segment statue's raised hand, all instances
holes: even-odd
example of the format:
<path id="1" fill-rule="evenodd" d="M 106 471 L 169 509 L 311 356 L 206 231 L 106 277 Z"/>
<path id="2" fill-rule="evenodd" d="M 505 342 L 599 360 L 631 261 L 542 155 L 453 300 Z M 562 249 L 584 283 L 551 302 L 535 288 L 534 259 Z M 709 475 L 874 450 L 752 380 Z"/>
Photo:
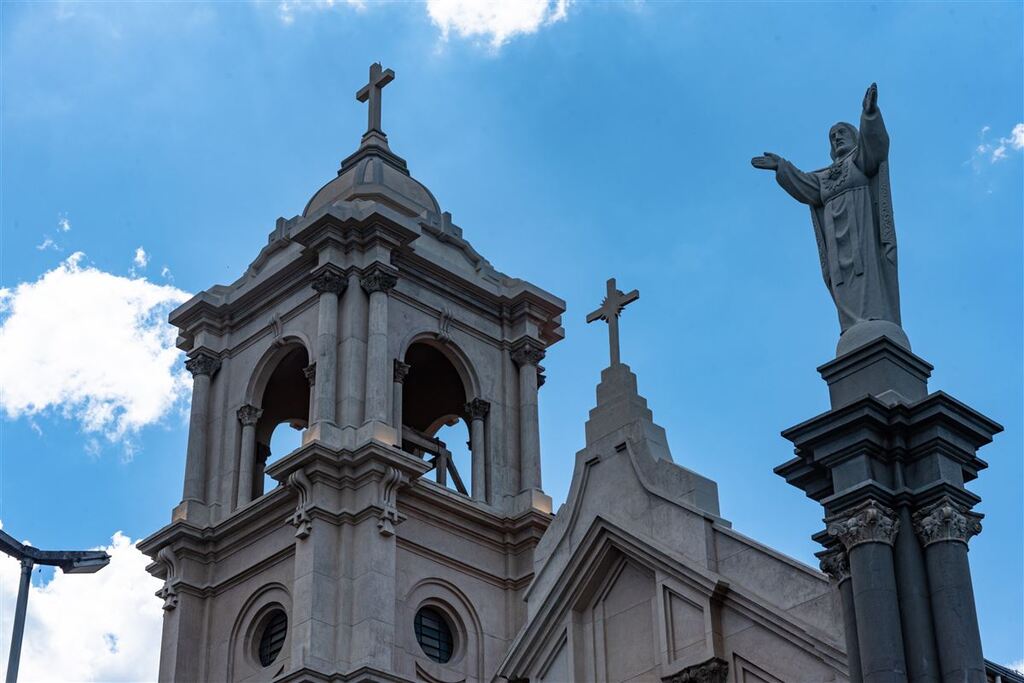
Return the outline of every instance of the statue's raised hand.
<path id="1" fill-rule="evenodd" d="M 877 97 L 878 95 L 876 83 L 872 83 L 868 88 L 865 94 L 863 102 L 863 109 L 864 113 L 871 114 L 875 112 L 877 105 Z"/>
<path id="2" fill-rule="evenodd" d="M 774 170 L 778 168 L 780 157 L 776 154 L 769 152 L 765 152 L 763 156 L 757 156 L 752 158 L 751 161 L 752 166 L 759 169 Z"/>

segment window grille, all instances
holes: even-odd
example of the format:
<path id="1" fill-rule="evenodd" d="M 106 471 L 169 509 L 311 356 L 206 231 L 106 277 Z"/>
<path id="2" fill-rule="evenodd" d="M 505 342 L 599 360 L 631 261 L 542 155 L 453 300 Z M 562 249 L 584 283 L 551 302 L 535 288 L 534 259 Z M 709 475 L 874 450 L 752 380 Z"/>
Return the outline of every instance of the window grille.
<path id="1" fill-rule="evenodd" d="M 454 638 L 448 619 L 437 609 L 430 607 L 424 607 L 418 611 L 415 617 L 415 632 L 417 640 L 425 654 L 435 662 L 446 663 L 451 659 L 454 648 Z"/>
<path id="2" fill-rule="evenodd" d="M 278 610 L 271 614 L 267 620 L 260 637 L 258 653 L 261 666 L 267 667 L 275 661 L 283 647 L 287 631 L 287 617 L 284 611 Z"/>

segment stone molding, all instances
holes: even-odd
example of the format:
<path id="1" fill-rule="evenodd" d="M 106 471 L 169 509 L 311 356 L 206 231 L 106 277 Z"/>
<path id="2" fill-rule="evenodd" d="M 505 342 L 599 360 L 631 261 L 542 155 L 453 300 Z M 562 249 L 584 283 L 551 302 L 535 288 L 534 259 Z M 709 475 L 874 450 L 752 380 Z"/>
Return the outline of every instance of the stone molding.
<path id="1" fill-rule="evenodd" d="M 165 546 L 157 553 L 156 561 L 164 566 L 166 575 L 163 586 L 157 591 L 156 595 L 164 600 L 163 609 L 169 611 L 176 608 L 179 600 L 176 585 L 178 582 L 178 564 L 177 559 L 169 546 Z"/>
<path id="2" fill-rule="evenodd" d="M 388 466 L 381 484 L 380 501 L 381 511 L 378 518 L 378 528 L 381 535 L 386 536 L 393 536 L 395 532 L 395 525 L 400 521 L 397 506 L 397 491 L 406 481 L 405 475 L 399 470 L 392 466 Z"/>
<path id="3" fill-rule="evenodd" d="M 299 539 L 306 539 L 312 531 L 312 521 L 309 510 L 312 490 L 312 484 L 303 470 L 296 470 L 287 479 L 288 486 L 292 487 L 297 492 L 298 500 L 295 512 L 289 519 L 289 523 L 296 527 L 295 537 Z"/>
<path id="4" fill-rule="evenodd" d="M 892 545 L 899 530 L 899 521 L 892 510 L 879 504 L 873 500 L 869 500 L 852 510 L 844 517 L 829 522 L 827 531 L 829 535 L 838 538 L 848 551 L 860 544 L 876 542 Z"/>
<path id="5" fill-rule="evenodd" d="M 314 362 L 309 365 L 303 368 L 303 372 L 306 378 L 309 385 L 314 387 L 316 376 L 316 362 Z"/>
<path id="6" fill-rule="evenodd" d="M 185 368 L 195 377 L 201 375 L 213 376 L 221 366 L 221 362 L 219 358 L 205 351 L 201 351 L 189 358 L 185 362 Z"/>
<path id="7" fill-rule="evenodd" d="M 240 423 L 244 426 L 255 426 L 263 413 L 262 410 L 254 406 L 246 404 L 240 407 L 237 411 L 237 417 Z"/>
<path id="8" fill-rule="evenodd" d="M 826 574 L 836 583 L 841 583 L 851 577 L 849 563 L 849 559 L 844 549 L 836 549 L 824 554 L 820 558 L 820 568 L 822 572 Z"/>
<path id="9" fill-rule="evenodd" d="M 544 348 L 538 341 L 528 338 L 519 342 L 512 348 L 511 355 L 512 360 L 519 366 L 522 367 L 529 365 L 536 366 L 543 360 L 546 354 Z"/>
<path id="10" fill-rule="evenodd" d="M 981 515 L 972 512 L 965 506 L 958 504 L 950 496 L 945 496 L 937 502 L 917 512 L 914 516 L 914 528 L 923 546 L 926 547 L 936 542 L 951 541 L 967 544 L 971 537 L 981 532 Z"/>
<path id="11" fill-rule="evenodd" d="M 398 278 L 396 274 L 384 270 L 378 267 L 361 277 L 360 282 L 361 287 L 369 294 L 377 292 L 382 292 L 387 293 L 397 285 Z"/>
<path id="12" fill-rule="evenodd" d="M 310 284 L 314 290 L 321 294 L 328 293 L 339 295 L 347 288 L 347 279 L 340 274 L 331 270 L 324 270 L 313 276 Z"/>
<path id="13" fill-rule="evenodd" d="M 479 398 L 475 398 L 465 404 L 464 410 L 467 416 L 471 420 L 487 418 L 490 408 L 490 403 L 487 401 Z"/>
<path id="14" fill-rule="evenodd" d="M 397 383 L 402 384 L 411 369 L 411 365 L 403 362 L 397 359 L 394 359 L 393 364 L 393 381 Z"/>
<path id="15" fill-rule="evenodd" d="M 702 663 L 690 666 L 670 676 L 661 679 L 666 683 L 727 683 L 729 666 L 727 662 L 717 657 L 713 657 Z"/>

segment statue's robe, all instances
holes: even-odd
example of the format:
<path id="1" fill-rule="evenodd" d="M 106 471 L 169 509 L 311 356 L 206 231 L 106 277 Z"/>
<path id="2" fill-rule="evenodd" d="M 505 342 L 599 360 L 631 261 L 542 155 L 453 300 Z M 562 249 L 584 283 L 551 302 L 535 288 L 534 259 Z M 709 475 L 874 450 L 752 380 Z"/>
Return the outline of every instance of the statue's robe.
<path id="1" fill-rule="evenodd" d="M 777 182 L 795 199 L 810 206 L 813 226 L 818 246 L 823 276 L 837 308 L 842 332 L 860 322 L 871 320 L 886 320 L 901 326 L 898 288 L 896 244 L 887 162 L 889 139 L 880 112 L 876 109 L 874 114 L 862 114 L 857 147 L 827 168 L 808 173 L 801 171 L 788 161 L 780 159 L 776 174 Z"/>

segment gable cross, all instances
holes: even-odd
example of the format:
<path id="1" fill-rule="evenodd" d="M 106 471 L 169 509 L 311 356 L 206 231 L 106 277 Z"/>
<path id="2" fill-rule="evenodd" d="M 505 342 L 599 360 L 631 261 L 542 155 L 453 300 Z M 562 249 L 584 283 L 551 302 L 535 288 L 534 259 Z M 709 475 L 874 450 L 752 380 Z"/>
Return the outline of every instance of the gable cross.
<path id="1" fill-rule="evenodd" d="M 375 62 L 369 68 L 369 82 L 356 93 L 356 98 L 360 103 L 369 101 L 368 116 L 368 127 L 367 132 L 374 131 L 382 133 L 381 124 L 381 101 L 382 89 L 396 77 L 392 69 L 382 69 L 380 62 Z"/>
<path id="2" fill-rule="evenodd" d="M 607 292 L 601 306 L 587 316 L 586 322 L 591 323 L 598 320 L 602 320 L 608 323 L 610 353 L 610 366 L 620 364 L 618 318 L 625 306 L 639 298 L 639 292 L 635 289 L 626 294 L 617 289 L 615 277 L 606 281 Z"/>

